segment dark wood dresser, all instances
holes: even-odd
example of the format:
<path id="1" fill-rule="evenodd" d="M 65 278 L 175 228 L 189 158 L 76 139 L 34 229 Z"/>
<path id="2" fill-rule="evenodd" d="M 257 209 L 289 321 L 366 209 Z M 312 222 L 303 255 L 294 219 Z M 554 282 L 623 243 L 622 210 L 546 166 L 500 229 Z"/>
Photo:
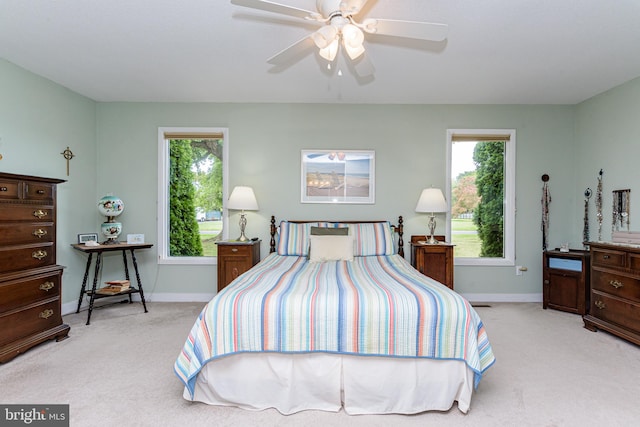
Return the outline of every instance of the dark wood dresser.
<path id="1" fill-rule="evenodd" d="M 585 328 L 595 331 L 599 329 L 607 331 L 640 346 L 640 246 L 600 242 L 590 242 L 591 261 L 590 312 L 583 317 Z"/>
<path id="2" fill-rule="evenodd" d="M 6 362 L 28 349 L 49 339 L 61 340 L 67 337 L 70 327 L 62 322 L 61 307 L 61 291 L 63 267 L 56 264 L 56 186 L 64 180 L 4 173 L 0 173 L 0 362 Z"/>

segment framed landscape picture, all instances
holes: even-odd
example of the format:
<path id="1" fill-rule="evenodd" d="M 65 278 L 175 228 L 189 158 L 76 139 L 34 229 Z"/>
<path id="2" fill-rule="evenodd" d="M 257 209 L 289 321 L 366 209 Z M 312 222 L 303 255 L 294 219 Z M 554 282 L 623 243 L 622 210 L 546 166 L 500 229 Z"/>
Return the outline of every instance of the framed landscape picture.
<path id="1" fill-rule="evenodd" d="M 332 203 L 371 204 L 375 203 L 375 152 L 371 150 L 301 150 L 301 203 Z"/>

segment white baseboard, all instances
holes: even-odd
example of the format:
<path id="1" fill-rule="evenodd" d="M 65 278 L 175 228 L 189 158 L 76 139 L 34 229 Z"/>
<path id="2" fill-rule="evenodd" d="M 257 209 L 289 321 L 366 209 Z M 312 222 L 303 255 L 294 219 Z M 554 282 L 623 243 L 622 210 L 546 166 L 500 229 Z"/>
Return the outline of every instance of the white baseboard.
<path id="1" fill-rule="evenodd" d="M 146 303 L 153 302 L 208 302 L 213 298 L 214 294 L 210 293 L 197 294 L 191 293 L 184 294 L 182 293 L 156 293 L 149 295 L 145 294 L 145 299 Z M 63 315 L 75 313 L 77 309 L 77 301 L 62 304 L 61 310 Z M 82 303 L 80 309 L 82 311 L 88 309 L 89 303 L 87 298 L 85 298 Z M 141 302 L 139 294 L 133 294 L 132 300 L 136 302 Z M 113 302 L 117 302 L 117 299 L 113 297 Z M 102 299 L 103 303 L 107 301 L 106 299 Z M 128 297 L 124 296 L 121 298 L 125 299 Z"/>
<path id="2" fill-rule="evenodd" d="M 542 303 L 542 293 L 526 294 L 483 294 L 463 293 L 462 295 L 470 302 L 474 303 L 475 302 L 499 302 Z"/>
<path id="3" fill-rule="evenodd" d="M 464 293 L 463 295 L 469 302 L 474 303 L 508 302 L 521 303 L 542 303 L 542 293 L 528 294 L 482 294 Z M 206 293 L 193 294 L 191 293 L 157 293 L 145 296 L 146 302 L 207 302 L 213 298 L 214 294 Z M 62 315 L 73 313 L 77 310 L 77 302 L 70 302 L 62 305 Z M 88 302 L 84 300 L 80 310 L 86 310 L 88 307 Z M 139 295 L 134 294 L 133 301 L 140 301 Z"/>

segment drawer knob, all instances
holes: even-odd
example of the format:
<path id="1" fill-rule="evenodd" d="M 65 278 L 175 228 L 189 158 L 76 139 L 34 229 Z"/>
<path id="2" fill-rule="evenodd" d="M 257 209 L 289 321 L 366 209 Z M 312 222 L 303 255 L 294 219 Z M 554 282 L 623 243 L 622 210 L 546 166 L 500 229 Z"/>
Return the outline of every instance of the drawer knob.
<path id="1" fill-rule="evenodd" d="M 37 250 L 32 253 L 32 258 L 40 260 L 44 259 L 48 255 L 46 250 Z"/>
<path id="2" fill-rule="evenodd" d="M 594 303 L 594 304 L 597 308 L 601 310 L 605 308 L 606 307 L 605 303 L 599 300 Z"/>
<path id="3" fill-rule="evenodd" d="M 36 191 L 36 193 L 41 195 L 46 193 L 45 192 L 45 191 L 41 189 L 40 189 Z"/>
<path id="4" fill-rule="evenodd" d="M 43 236 L 47 235 L 47 231 L 39 228 L 33 231 L 32 235 L 38 238 L 42 238 Z"/>
<path id="5" fill-rule="evenodd" d="M 238 249 L 236 248 L 232 248 L 231 251 L 234 252 L 238 252 Z"/>
<path id="6" fill-rule="evenodd" d="M 33 215 L 35 217 L 41 219 L 47 216 L 47 212 L 39 209 L 35 211 L 34 210 Z"/>
<path id="7" fill-rule="evenodd" d="M 8 188 L 4 186 L 2 186 L 1 188 L 0 186 L 0 191 L 6 192 L 7 190 L 8 192 Z"/>
<path id="8" fill-rule="evenodd" d="M 614 279 L 615 280 L 610 280 L 609 283 L 612 286 L 616 289 L 623 287 L 623 283 L 619 281 Z"/>
<path id="9" fill-rule="evenodd" d="M 43 319 L 46 319 L 50 317 L 54 314 L 54 311 L 51 309 L 47 309 L 39 313 L 39 317 Z"/>
<path id="10" fill-rule="evenodd" d="M 549 280 L 544 280 L 543 283 L 548 285 L 550 283 Z"/>
<path id="11" fill-rule="evenodd" d="M 603 259 L 607 260 L 608 259 L 611 257 L 608 255 L 603 255 Z"/>
<path id="12" fill-rule="evenodd" d="M 54 288 L 55 286 L 54 282 L 48 281 L 45 282 L 39 285 L 39 289 L 43 291 L 48 291 Z"/>

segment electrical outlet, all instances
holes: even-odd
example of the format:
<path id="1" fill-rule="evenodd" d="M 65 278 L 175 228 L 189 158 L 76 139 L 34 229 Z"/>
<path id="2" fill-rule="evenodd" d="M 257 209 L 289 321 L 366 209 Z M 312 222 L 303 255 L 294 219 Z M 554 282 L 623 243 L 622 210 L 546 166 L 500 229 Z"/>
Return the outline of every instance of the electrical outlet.
<path id="1" fill-rule="evenodd" d="M 522 266 L 516 266 L 516 276 L 522 276 L 523 272 L 522 270 Z"/>

